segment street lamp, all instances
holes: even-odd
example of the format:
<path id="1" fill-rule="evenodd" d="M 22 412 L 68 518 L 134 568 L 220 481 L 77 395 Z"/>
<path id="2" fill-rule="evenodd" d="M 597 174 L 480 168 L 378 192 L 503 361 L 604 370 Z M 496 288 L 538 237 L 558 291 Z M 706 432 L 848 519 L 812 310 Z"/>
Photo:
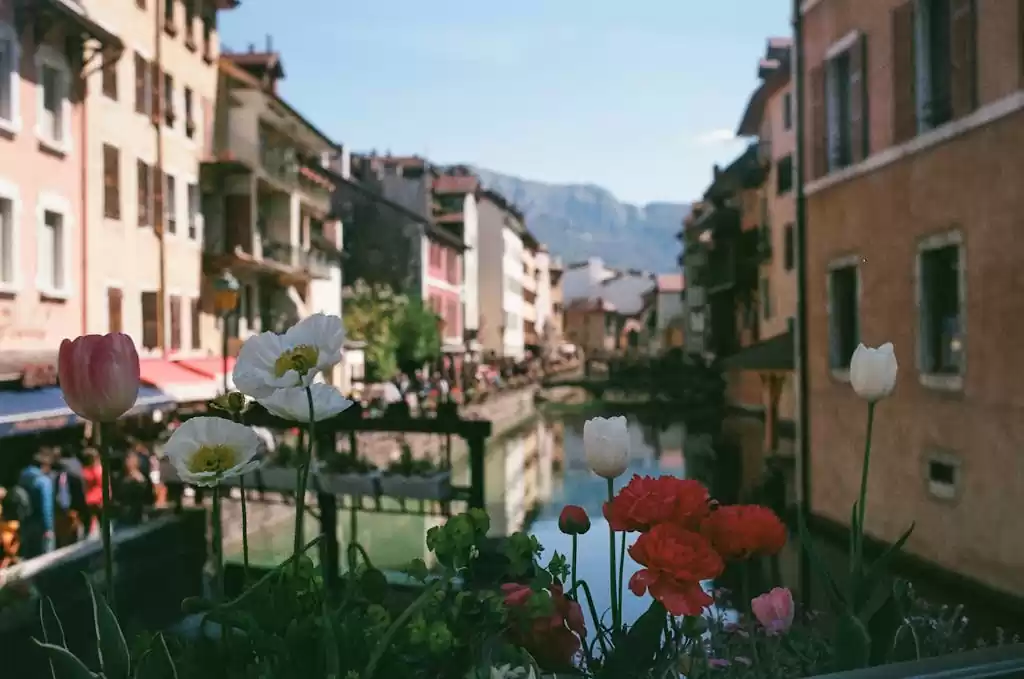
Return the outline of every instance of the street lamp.
<path id="1" fill-rule="evenodd" d="M 222 362 L 223 386 L 225 395 L 229 391 L 228 378 L 228 320 L 231 313 L 236 309 L 239 297 L 240 285 L 238 281 L 226 268 L 214 282 L 214 306 L 216 313 L 222 318 Z"/>

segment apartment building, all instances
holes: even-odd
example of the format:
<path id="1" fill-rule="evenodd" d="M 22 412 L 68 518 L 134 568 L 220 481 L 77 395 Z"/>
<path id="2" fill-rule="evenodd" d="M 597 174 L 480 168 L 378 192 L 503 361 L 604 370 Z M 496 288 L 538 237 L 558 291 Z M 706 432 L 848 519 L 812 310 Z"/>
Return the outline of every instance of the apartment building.
<path id="1" fill-rule="evenodd" d="M 444 246 L 440 243 L 434 244 L 445 252 L 445 257 L 452 262 L 453 275 L 447 286 L 440 286 L 450 299 L 448 303 L 458 305 L 459 309 L 445 309 L 450 316 L 459 316 L 458 320 L 450 325 L 446 322 L 445 341 L 454 352 L 455 346 L 462 346 L 472 355 L 477 356 L 481 347 L 477 338 L 480 314 L 479 295 L 479 259 L 478 248 L 479 240 L 478 195 L 481 190 L 479 179 L 465 166 L 457 166 L 443 170 L 433 183 L 433 209 L 434 223 L 439 227 L 449 231 L 464 244 L 464 250 Z"/>
<path id="2" fill-rule="evenodd" d="M 1003 592 L 1024 594 L 1024 537 L 1017 522 L 1024 488 L 1019 455 L 1024 437 L 1024 358 L 1019 349 L 1023 331 L 1020 222 L 1024 200 L 1018 181 L 1024 170 L 1024 43 L 1024 6 L 1005 0 L 822 0 L 804 3 L 807 241 L 811 480 L 813 512 L 844 523 L 859 480 L 865 406 L 849 389 L 849 360 L 857 343 L 893 343 L 901 367 L 893 396 L 879 404 L 874 430 L 866 531 L 891 542 L 913 521 L 917 524 L 906 550 Z"/>
<path id="3" fill-rule="evenodd" d="M 546 358 L 556 352 L 561 341 L 560 329 L 561 324 L 556 322 L 554 308 L 555 288 L 557 284 L 551 283 L 554 276 L 552 271 L 553 259 L 545 246 L 541 243 L 534 252 L 536 286 L 535 313 L 536 317 L 535 324 L 539 342 L 539 355 Z"/>
<path id="4" fill-rule="evenodd" d="M 485 353 L 521 360 L 525 353 L 525 339 L 523 291 L 524 266 L 523 261 L 525 225 L 522 213 L 499 194 L 486 189 L 480 193 L 478 204 L 479 232 L 479 293 L 480 313 L 479 340 Z"/>
<path id="5" fill-rule="evenodd" d="M 551 346 L 557 350 L 565 338 L 565 314 L 563 280 L 565 268 L 561 258 L 548 254 L 548 265 L 550 288 L 550 303 L 551 313 L 545 324 L 545 334 L 551 338 Z"/>
<path id="6" fill-rule="evenodd" d="M 72 12 L 59 2 L 37 2 L 28 7 L 6 0 L 0 0 L 0 365 L 0 381 L 20 380 L 30 366 L 46 367 L 52 384 L 56 355 L 61 338 L 79 335 L 86 329 L 85 276 L 82 251 L 87 228 L 84 212 L 86 192 L 81 179 L 85 171 L 88 130 L 85 126 L 83 72 L 86 55 L 98 50 L 97 59 L 113 65 L 120 56 L 121 42 L 107 27 L 88 14 Z"/>
<path id="7" fill-rule="evenodd" d="M 248 335 L 269 329 L 279 333 L 306 316 L 319 311 L 339 314 L 341 305 L 341 224 L 332 211 L 332 196 L 340 179 L 329 166 L 340 147 L 279 95 L 276 86 L 285 73 L 280 54 L 250 48 L 249 52 L 225 54 L 219 58 L 216 115 L 211 122 L 210 152 L 202 164 L 202 204 L 206 220 L 202 262 L 204 290 L 212 292 L 223 271 L 228 271 L 241 283 L 238 311 L 227 318 L 231 354 Z M 213 353 L 220 345 L 223 323 L 211 305 L 202 309 L 206 330 L 204 346 Z M 340 367 L 327 379 L 340 385 Z"/>
<path id="8" fill-rule="evenodd" d="M 539 244 L 536 239 L 525 227 L 521 237 L 522 245 L 522 252 L 521 256 L 523 269 L 521 280 L 521 285 L 524 347 L 531 352 L 538 353 L 541 349 L 542 337 L 539 332 L 538 293 L 539 286 L 538 282 L 539 272 L 537 258 Z"/>

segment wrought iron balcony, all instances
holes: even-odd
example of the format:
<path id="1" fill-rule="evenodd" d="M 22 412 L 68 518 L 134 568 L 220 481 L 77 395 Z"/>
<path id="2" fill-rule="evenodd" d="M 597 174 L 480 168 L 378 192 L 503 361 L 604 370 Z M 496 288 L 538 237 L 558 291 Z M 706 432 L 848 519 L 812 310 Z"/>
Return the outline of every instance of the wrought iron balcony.
<path id="1" fill-rule="evenodd" d="M 264 259 L 293 268 L 300 268 L 302 265 L 300 248 L 295 247 L 288 243 L 268 239 L 263 241 L 263 255 Z"/>

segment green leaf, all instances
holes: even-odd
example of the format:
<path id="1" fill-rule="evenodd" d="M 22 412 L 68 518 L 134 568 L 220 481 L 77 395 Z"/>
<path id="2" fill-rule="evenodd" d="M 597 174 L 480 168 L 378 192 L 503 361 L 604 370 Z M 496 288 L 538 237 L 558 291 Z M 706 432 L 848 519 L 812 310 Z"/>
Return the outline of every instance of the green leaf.
<path id="1" fill-rule="evenodd" d="M 87 582 L 92 602 L 101 671 L 106 679 L 128 679 L 130 672 L 130 656 L 127 644 L 119 624 L 113 612 L 102 596 L 96 592 L 91 583 Z"/>
<path id="2" fill-rule="evenodd" d="M 836 671 L 846 671 L 865 668 L 869 663 L 871 644 L 871 638 L 865 625 L 855 615 L 843 615 L 838 618 L 836 628 L 836 636 L 834 640 Z"/>
<path id="3" fill-rule="evenodd" d="M 802 514 L 798 518 L 798 522 L 801 547 L 809 556 L 812 565 L 820 578 L 824 580 L 826 593 L 835 614 L 847 614 L 848 605 L 841 591 L 824 562 L 818 554 L 814 546 Z"/>
<path id="4" fill-rule="evenodd" d="M 884 575 L 888 569 L 889 564 L 901 550 L 911 535 L 914 529 L 916 524 L 912 523 L 909 527 L 896 542 L 889 546 L 871 565 L 868 569 L 864 579 L 866 586 L 871 587 L 877 579 Z"/>
<path id="5" fill-rule="evenodd" d="M 58 646 L 63 648 L 67 648 L 66 639 L 62 625 L 56 613 L 52 600 L 48 597 L 44 597 L 40 603 L 40 619 L 43 638 L 46 643 Z"/>
<path id="6" fill-rule="evenodd" d="M 157 634 L 151 646 L 141 657 L 135 672 L 135 679 L 177 679 L 178 675 L 165 640 L 162 634 Z"/>
<path id="7" fill-rule="evenodd" d="M 91 672 L 83 662 L 66 649 L 58 646 L 33 640 L 37 647 L 46 655 L 50 663 L 53 679 L 98 679 L 98 675 Z"/>
<path id="8" fill-rule="evenodd" d="M 340 660 L 338 648 L 338 643 L 329 611 L 325 599 L 322 605 L 323 641 L 325 651 L 326 675 L 326 679 L 341 679 Z"/>
<path id="9" fill-rule="evenodd" d="M 633 677 L 645 676 L 647 670 L 639 669 L 650 667 L 654 660 L 661 646 L 661 638 L 666 619 L 667 611 L 659 601 L 653 599 L 650 606 L 609 653 L 608 659 L 597 676 L 601 679 L 625 679 Z"/>

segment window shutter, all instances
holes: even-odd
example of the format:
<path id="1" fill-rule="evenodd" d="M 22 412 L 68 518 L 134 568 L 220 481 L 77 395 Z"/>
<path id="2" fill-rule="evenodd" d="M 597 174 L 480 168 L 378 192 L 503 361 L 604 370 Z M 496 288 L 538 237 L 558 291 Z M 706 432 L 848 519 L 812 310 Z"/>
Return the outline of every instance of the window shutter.
<path id="1" fill-rule="evenodd" d="M 120 219 L 121 205 L 119 187 L 120 181 L 119 158 L 119 152 L 117 148 L 109 145 L 104 145 L 104 213 L 105 217 L 112 219 Z"/>
<path id="2" fill-rule="evenodd" d="M 159 119 L 162 114 L 161 100 L 162 92 L 162 79 L 160 70 L 158 64 L 154 62 L 150 66 L 151 71 L 150 80 L 150 91 L 151 99 L 150 110 L 154 121 L 158 123 Z"/>
<path id="3" fill-rule="evenodd" d="M 138 226 L 147 226 L 150 224 L 149 217 L 149 206 L 150 202 L 149 189 L 149 167 L 144 161 L 140 160 L 137 163 L 137 198 Z"/>
<path id="4" fill-rule="evenodd" d="M 135 65 L 135 108 L 137 113 L 145 113 L 147 104 L 146 80 L 148 67 L 144 59 L 139 53 L 135 53 L 134 61 Z"/>
<path id="5" fill-rule="evenodd" d="M 894 9 L 892 14 L 893 36 L 893 141 L 898 144 L 913 138 L 917 133 L 915 45 L 915 19 L 914 0 L 908 0 L 904 4 Z"/>
<path id="6" fill-rule="evenodd" d="M 867 35 L 862 33 L 850 51 L 850 135 L 851 161 L 855 163 L 867 158 L 869 151 L 868 65 L 867 44 Z"/>
<path id="7" fill-rule="evenodd" d="M 172 294 L 169 299 L 170 315 L 170 342 L 172 350 L 180 350 L 182 341 L 181 322 L 181 298 Z"/>
<path id="8" fill-rule="evenodd" d="M 953 117 L 958 118 L 968 114 L 976 108 L 977 101 L 975 0 L 951 0 L 951 50 L 950 54 L 951 74 L 951 105 Z"/>
<path id="9" fill-rule="evenodd" d="M 811 170 L 814 178 L 824 177 L 828 170 L 828 138 L 826 100 L 826 65 L 822 64 L 810 70 L 809 76 L 811 134 Z"/>
<path id="10" fill-rule="evenodd" d="M 166 220 L 164 216 L 164 184 L 165 178 L 163 173 L 159 168 L 155 167 L 150 168 L 151 173 L 150 186 L 152 201 L 152 216 L 153 224 L 156 229 L 158 234 L 162 234 L 165 226 Z"/>
<path id="11" fill-rule="evenodd" d="M 114 333 L 123 331 L 122 312 L 123 294 L 121 290 L 114 288 L 108 288 L 107 292 L 108 302 L 108 331 Z"/>

